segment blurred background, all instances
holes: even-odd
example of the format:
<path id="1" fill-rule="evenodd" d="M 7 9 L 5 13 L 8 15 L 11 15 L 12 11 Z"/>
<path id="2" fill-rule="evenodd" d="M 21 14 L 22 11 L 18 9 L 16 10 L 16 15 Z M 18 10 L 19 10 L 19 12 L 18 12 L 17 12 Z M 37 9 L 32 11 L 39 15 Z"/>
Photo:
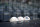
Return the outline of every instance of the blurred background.
<path id="1" fill-rule="evenodd" d="M 19 16 L 24 16 L 22 17 L 27 16 L 28 16 L 32 19 L 30 20 L 40 19 L 40 0 L 0 0 L 0 21 L 9 21 L 10 18 L 14 16 L 18 17 Z"/>
<path id="2" fill-rule="evenodd" d="M 21 17 L 28 16 L 32 19 L 30 20 L 33 22 L 32 20 L 36 20 L 35 21 L 37 20 L 38 24 L 40 22 L 40 0 L 0 0 L 0 22 L 3 21 L 9 21 L 10 18 L 16 16 L 16 17 L 23 16 Z M 38 22 L 38 21 L 39 21 L 39 22 Z"/>

